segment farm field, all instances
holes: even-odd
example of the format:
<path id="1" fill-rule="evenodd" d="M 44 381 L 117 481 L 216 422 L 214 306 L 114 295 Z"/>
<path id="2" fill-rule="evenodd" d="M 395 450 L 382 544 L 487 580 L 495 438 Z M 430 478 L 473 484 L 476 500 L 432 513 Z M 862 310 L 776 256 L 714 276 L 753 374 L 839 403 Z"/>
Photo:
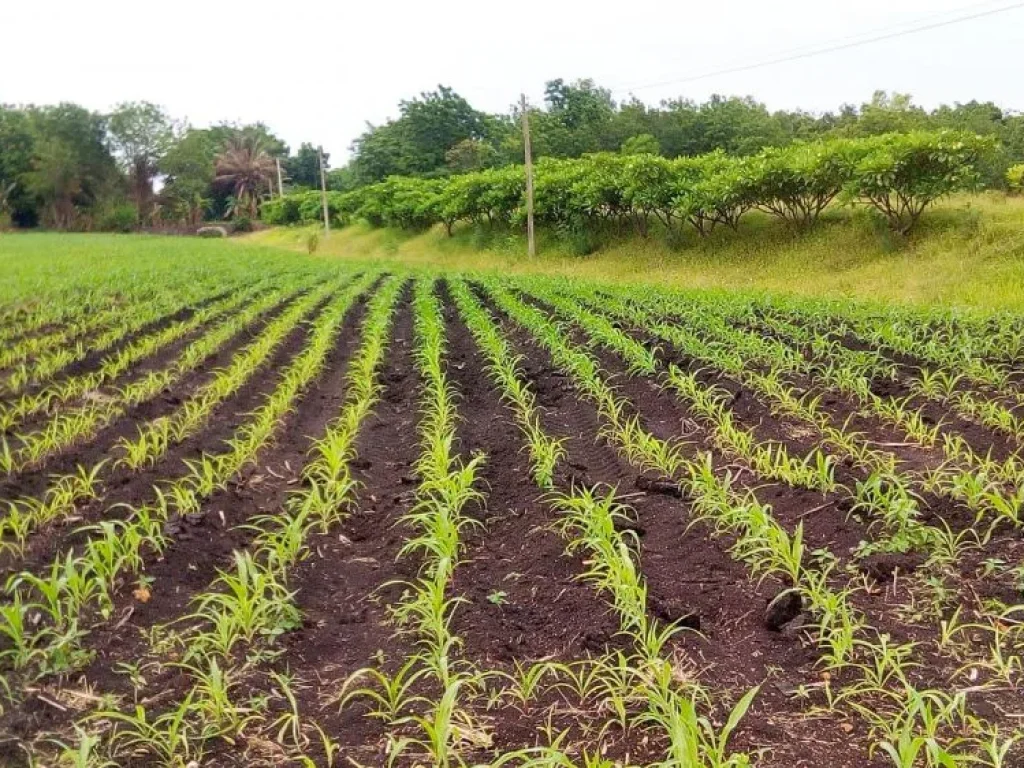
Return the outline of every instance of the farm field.
<path id="1" fill-rule="evenodd" d="M 196 240 L 31 238 L 0 241 L 0 567 L 0 764 L 20 766 L 696 766 L 1011 766 L 1024 764 L 1024 319 L 1020 315 L 903 308 L 824 300 L 309 258 L 270 249 Z"/>

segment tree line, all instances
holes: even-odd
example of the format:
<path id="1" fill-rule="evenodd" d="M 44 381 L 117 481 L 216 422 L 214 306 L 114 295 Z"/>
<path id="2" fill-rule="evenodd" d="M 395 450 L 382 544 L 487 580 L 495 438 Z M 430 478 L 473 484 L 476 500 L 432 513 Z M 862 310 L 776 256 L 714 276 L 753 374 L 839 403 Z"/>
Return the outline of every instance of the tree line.
<path id="1" fill-rule="evenodd" d="M 319 161 L 314 143 L 304 143 L 294 152 L 262 122 L 241 126 L 224 123 L 201 129 L 179 122 L 155 104 L 123 103 L 104 115 L 70 103 L 48 106 L 0 106 L 0 226 L 42 226 L 73 229 L 129 229 L 141 226 L 195 226 L 205 220 L 235 218 L 240 228 L 257 216 L 264 201 L 276 192 L 278 160 L 287 192 L 318 187 Z M 1020 186 L 1019 165 L 1024 162 L 1024 117 L 989 102 L 971 102 L 925 110 L 906 95 L 877 92 L 869 102 L 818 115 L 802 111 L 772 111 L 751 98 L 716 96 L 700 103 L 680 97 L 651 106 L 635 98 L 616 103 L 609 92 L 589 80 L 547 82 L 543 103 L 529 108 L 534 156 L 543 159 L 572 159 L 602 153 L 671 159 L 702 157 L 718 151 L 736 157 L 753 156 L 765 149 L 834 138 L 855 139 L 892 133 L 955 130 L 992 138 L 996 147 L 979 161 L 977 172 L 986 186 Z M 399 103 L 397 118 L 367 128 L 354 142 L 348 163 L 327 173 L 328 187 L 335 192 L 352 191 L 397 176 L 431 180 L 506 167 L 522 161 L 523 146 L 518 105 L 498 115 L 479 111 L 451 88 L 442 87 Z"/>
<path id="2" fill-rule="evenodd" d="M 720 225 L 736 229 L 744 213 L 757 209 L 780 218 L 796 228 L 809 229 L 832 202 L 869 206 L 897 233 L 908 234 L 926 207 L 944 195 L 980 186 L 982 170 L 998 147 L 994 139 L 964 132 L 917 132 L 858 138 L 830 138 L 766 148 L 750 156 L 728 155 L 720 150 L 700 156 L 669 159 L 652 153 L 596 153 L 573 159 L 541 158 L 534 169 L 535 213 L 537 221 L 582 241 L 602 233 L 631 231 L 646 238 L 654 225 L 673 239 L 689 227 L 704 237 Z M 475 171 L 442 178 L 397 176 L 349 191 L 328 193 L 329 214 L 339 226 L 358 219 L 374 225 L 418 230 L 442 223 L 450 235 L 458 222 L 501 228 L 520 225 L 525 215 L 525 168 L 520 165 Z M 321 198 L 318 192 L 304 192 L 266 202 L 263 209 L 264 220 L 272 224 L 315 222 L 321 218 Z"/>
<path id="3" fill-rule="evenodd" d="M 864 105 L 844 105 L 836 111 L 817 114 L 801 111 L 771 111 L 752 98 L 713 96 L 702 103 L 679 97 L 651 106 L 635 98 L 616 103 L 609 91 L 588 80 L 575 81 L 552 80 L 546 84 L 544 103 L 528 108 L 534 157 L 575 158 L 599 152 L 648 153 L 669 158 L 701 156 L 718 150 L 737 156 L 753 155 L 766 147 L 782 147 L 791 143 L 831 137 L 856 138 L 892 133 L 954 130 L 996 138 L 999 147 L 987 157 L 980 171 L 985 185 L 1004 187 L 1007 168 L 1024 160 L 1024 115 L 1003 110 L 992 102 L 971 102 L 927 110 L 915 104 L 909 95 L 878 91 Z M 351 162 L 331 175 L 331 188 L 342 191 L 379 182 L 391 176 L 438 177 L 523 162 L 523 142 L 518 104 L 503 114 L 490 114 L 477 110 L 453 90 L 443 87 L 400 103 L 398 118 L 370 127 L 353 143 Z"/>
<path id="4" fill-rule="evenodd" d="M 22 227 L 40 226 L 79 230 L 129 230 L 144 226 L 196 226 L 205 220 L 232 218 L 240 229 L 258 216 L 259 205 L 272 192 L 279 160 L 292 188 L 315 185 L 319 171 L 317 150 L 305 142 L 295 153 L 263 123 L 240 125 L 224 123 L 201 129 L 174 120 L 162 107 L 146 102 L 122 103 L 105 115 L 68 102 L 49 106 L 0 106 L 0 229 L 10 225 Z"/>

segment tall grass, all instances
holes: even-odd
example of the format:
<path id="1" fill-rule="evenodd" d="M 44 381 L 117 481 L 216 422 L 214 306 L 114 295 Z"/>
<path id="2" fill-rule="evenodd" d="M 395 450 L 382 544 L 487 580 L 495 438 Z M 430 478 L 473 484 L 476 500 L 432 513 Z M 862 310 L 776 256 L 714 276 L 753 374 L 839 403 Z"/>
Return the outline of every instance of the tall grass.
<path id="1" fill-rule="evenodd" d="M 320 247 L 320 258 L 370 259 L 400 264 L 473 270 L 564 275 L 614 282 L 637 282 L 823 296 L 844 296 L 892 302 L 1024 311 L 1024 198 L 992 193 L 974 196 L 962 195 L 945 200 L 924 215 L 919 228 L 909 239 L 897 239 L 864 210 L 835 209 L 828 212 L 814 230 L 800 233 L 766 216 L 754 212 L 744 217 L 738 232 L 720 228 L 704 241 L 692 234 L 672 246 L 663 238 L 608 237 L 591 256 L 575 256 L 573 244 L 541 230 L 538 257 L 528 261 L 523 237 L 515 232 L 478 230 L 464 225 L 449 239 L 440 228 L 416 235 L 392 230 L 375 230 L 357 224 L 334 232 Z M 304 251 L 308 229 L 279 229 L 258 233 L 245 240 Z"/>

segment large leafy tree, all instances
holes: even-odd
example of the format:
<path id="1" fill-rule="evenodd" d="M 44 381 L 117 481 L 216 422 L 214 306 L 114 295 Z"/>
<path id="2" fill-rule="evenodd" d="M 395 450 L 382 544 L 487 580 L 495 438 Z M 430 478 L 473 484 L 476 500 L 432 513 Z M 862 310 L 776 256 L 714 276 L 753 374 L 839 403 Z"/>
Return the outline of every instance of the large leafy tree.
<path id="1" fill-rule="evenodd" d="M 151 211 L 153 198 L 153 180 L 158 172 L 160 161 L 173 145 L 179 129 L 163 108 L 148 102 L 127 102 L 118 105 L 106 120 L 110 147 L 128 181 L 130 197 L 137 207 L 140 220 L 145 220 Z"/>
<path id="2" fill-rule="evenodd" d="M 928 127 L 929 117 L 925 110 L 914 104 L 910 94 L 894 93 L 879 90 L 874 92 L 870 101 L 862 105 L 854 122 L 846 130 L 852 135 L 878 135 L 895 132 L 907 132 L 915 130 L 923 130 Z"/>
<path id="3" fill-rule="evenodd" d="M 82 210 L 92 207 L 105 196 L 115 194 L 118 181 L 116 165 L 107 148 L 105 118 L 75 104 L 63 103 L 55 106 L 28 109 L 28 117 L 34 137 L 31 169 L 21 177 L 28 191 L 38 198 L 44 223 L 67 229 L 78 224 Z"/>
<path id="4" fill-rule="evenodd" d="M 391 175 L 426 175 L 445 171 L 448 152 L 463 141 L 489 139 L 498 123 L 489 116 L 472 108 L 464 98 L 446 86 L 439 86 L 437 90 L 423 93 L 419 97 L 399 103 L 400 117 L 379 126 L 368 126 L 367 131 L 354 142 L 353 170 L 360 183 L 369 183 L 383 179 Z"/>
<path id="5" fill-rule="evenodd" d="M 531 111 L 531 128 L 536 155 L 541 156 L 566 157 L 578 157 L 585 153 L 619 148 L 621 141 L 614 142 L 612 124 L 616 108 L 609 91 L 598 87 L 593 81 L 588 79 L 567 83 L 562 78 L 547 82 L 545 90 L 546 111 Z"/>
<path id="6" fill-rule="evenodd" d="M 261 121 L 256 123 L 242 124 L 225 122 L 214 125 L 208 129 L 211 136 L 218 146 L 222 147 L 233 141 L 240 140 L 257 143 L 267 155 L 273 158 L 284 158 L 288 156 L 289 150 L 287 143 L 273 133 L 267 125 Z"/>
<path id="7" fill-rule="evenodd" d="M 0 227 L 4 226 L 5 221 L 12 221 L 19 225 L 33 225 L 36 218 L 33 198 L 27 191 L 24 178 L 33 168 L 34 140 L 27 114 L 22 110 L 0 105 Z"/>
<path id="8" fill-rule="evenodd" d="M 289 155 L 289 148 L 286 142 L 272 132 L 263 121 L 249 124 L 223 123 L 213 126 L 208 130 L 217 148 L 217 155 L 222 154 L 227 147 L 233 144 L 241 144 L 259 147 L 262 153 L 269 157 L 271 163 L 276 159 L 284 160 Z M 228 217 L 239 212 L 239 200 L 234 194 L 233 185 L 215 180 L 210 189 L 211 202 L 209 208 L 212 215 L 223 217 Z M 271 183 L 271 177 L 276 180 L 276 163 L 267 180 L 268 190 Z M 258 197 L 256 203 L 258 208 Z"/>
<path id="9" fill-rule="evenodd" d="M 777 115 L 772 115 L 765 106 L 752 99 L 712 95 L 706 102 L 698 103 L 685 99 L 670 100 L 664 103 L 655 121 L 653 133 L 658 139 L 664 153 L 670 157 L 702 155 L 719 149 L 732 154 L 748 155 L 755 153 L 763 147 L 779 145 L 793 139 L 785 134 Z"/>
<path id="10" fill-rule="evenodd" d="M 211 190 L 216 174 L 215 163 L 219 148 L 216 137 L 209 130 L 190 128 L 170 147 L 158 163 L 159 172 L 165 176 L 165 183 L 160 196 L 175 218 L 191 226 L 197 226 L 211 206 L 212 199 Z"/>
<path id="11" fill-rule="evenodd" d="M 317 147 L 310 143 L 303 142 L 295 154 L 282 161 L 283 169 L 289 182 L 293 185 L 310 188 L 320 187 L 320 176 L 319 153 Z M 323 154 L 325 167 L 328 167 L 329 152 Z"/>
<path id="12" fill-rule="evenodd" d="M 446 153 L 462 140 L 483 138 L 486 133 L 487 119 L 485 115 L 473 109 L 467 101 L 448 87 L 440 86 L 437 91 L 421 93 L 421 97 L 400 103 L 405 136 L 415 169 L 421 172 L 428 172 L 444 166 Z"/>
<path id="13" fill-rule="evenodd" d="M 456 173 L 479 170 L 496 165 L 497 151 L 492 144 L 481 139 L 464 139 L 456 144 L 446 152 L 445 158 L 447 168 Z"/>
<path id="14" fill-rule="evenodd" d="M 545 101 L 548 106 L 549 112 L 568 128 L 573 129 L 608 121 L 616 109 L 609 90 L 598 87 L 591 79 L 579 80 L 567 85 L 561 78 L 546 82 L 545 93 Z"/>
<path id="15" fill-rule="evenodd" d="M 43 219 L 45 223 L 61 229 L 70 228 L 75 225 L 78 211 L 76 206 L 84 199 L 84 189 L 87 181 L 73 146 L 67 142 L 55 137 L 45 137 L 36 142 L 32 170 L 25 174 L 23 178 L 29 191 L 37 195 L 44 204 Z"/>
<path id="16" fill-rule="evenodd" d="M 979 161 L 994 148 L 994 139 L 956 132 L 937 134 L 921 132 L 878 136 L 858 161 L 843 191 L 847 199 L 866 203 L 884 216 L 892 230 L 905 235 L 913 228 L 923 211 L 936 200 L 953 192 L 975 188 L 981 179 L 977 169 Z"/>

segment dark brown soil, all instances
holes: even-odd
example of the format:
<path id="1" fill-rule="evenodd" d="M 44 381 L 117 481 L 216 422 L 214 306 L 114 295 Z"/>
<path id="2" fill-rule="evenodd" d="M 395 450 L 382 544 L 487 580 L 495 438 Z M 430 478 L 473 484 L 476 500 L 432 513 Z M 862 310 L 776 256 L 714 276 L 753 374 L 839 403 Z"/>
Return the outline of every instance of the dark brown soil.
<path id="1" fill-rule="evenodd" d="M 647 586 L 649 617 L 680 628 L 665 649 L 680 676 L 697 681 L 712 697 L 706 707 L 719 724 L 744 691 L 759 687 L 753 705 L 730 741 L 732 748 L 759 754 L 759 766 L 882 766 L 881 754 L 869 761 L 864 723 L 848 710 L 816 711 L 825 682 L 802 604 L 776 579 L 753 580 L 747 567 L 730 556 L 730 537 L 716 537 L 668 478 L 637 470 L 601 439 L 601 417 L 539 346 L 484 298 L 521 360 L 524 376 L 538 398 L 544 430 L 564 440 L 568 455 L 555 477 L 558 492 L 592 485 L 616 494 L 631 509 L 628 530 Z M 382 394 L 359 436 L 352 468 L 361 485 L 341 524 L 311 539 L 308 556 L 289 574 L 303 624 L 280 639 L 281 656 L 250 669 L 239 681 L 239 696 L 270 695 L 269 715 L 230 745 L 217 741 L 202 765 L 237 766 L 284 764 L 272 722 L 287 710 L 269 673 L 289 674 L 303 721 L 314 722 L 339 744 L 338 764 L 384 765 L 388 739 L 413 732 L 368 716 L 367 701 L 337 704 L 346 680 L 368 666 L 393 674 L 416 651 L 415 638 L 399 633 L 388 611 L 419 571 L 419 558 L 398 555 L 410 532 L 401 521 L 415 500 L 419 378 L 413 360 L 411 292 L 407 289 L 400 302 L 381 375 Z M 558 506 L 533 483 L 525 439 L 488 376 L 484 359 L 441 283 L 449 350 L 445 370 L 459 396 L 458 450 L 464 459 L 483 453 L 479 485 L 486 503 L 466 510 L 481 525 L 466 529 L 464 557 L 455 569 L 450 593 L 459 600 L 450 628 L 461 641 L 452 654 L 457 663 L 504 675 L 542 659 L 571 665 L 633 650 L 605 596 L 585 579 L 586 552 L 566 553 L 568 542 L 556 529 Z M 119 585 L 113 618 L 94 627 L 85 644 L 95 658 L 74 676 L 43 678 L 19 689 L 20 703 L 0 713 L 0 765 L 27 765 L 23 745 L 71 735 L 70 726 L 95 700 L 77 701 L 68 691 L 132 696 L 131 686 L 116 665 L 154 658 L 149 631 L 188 614 L 191 602 L 253 537 L 244 524 L 280 509 L 299 486 L 308 450 L 344 404 L 347 363 L 358 346 L 362 301 L 349 312 L 325 371 L 253 466 L 204 503 L 202 519 L 175 522 L 168 551 L 146 562 L 152 593 L 143 601 L 133 594 L 134 582 Z M 875 628 L 901 642 L 916 641 L 914 683 L 945 688 L 958 663 L 936 651 L 937 620 L 903 618 L 923 564 L 917 555 L 879 555 L 835 574 L 836 586 L 862 585 L 850 598 Z M 151 500 L 153 483 L 182 474 L 185 460 L 220 448 L 275 385 L 278 371 L 301 349 L 307 331 L 297 328 L 261 373 L 218 409 L 206 430 L 173 449 L 154 467 L 135 474 L 115 468 L 106 479 L 104 500 L 79 509 L 75 523 L 125 515 L 116 503 L 136 505 Z M 544 727 L 566 732 L 567 744 L 592 747 L 609 716 L 564 691 L 547 691 L 526 706 L 466 693 L 463 704 L 484 726 L 491 745 L 464 749 L 467 762 L 486 762 L 501 753 L 549 743 Z M 735 466 L 737 487 L 753 490 L 789 531 L 802 523 L 808 549 L 826 549 L 851 566 L 850 551 L 873 531 L 849 513 L 841 498 L 762 481 Z M 259 322 L 165 396 L 134 410 L 76 450 L 0 484 L 0 500 L 43 492 L 47 474 L 98 461 L 141 420 L 169 413 L 261 328 Z M 693 414 L 653 380 L 631 376 L 616 355 L 588 346 L 646 427 L 660 439 L 684 441 L 687 456 L 710 450 L 720 467 L 727 464 Z M 1020 562 L 1024 539 L 1001 529 L 986 549 L 970 551 L 958 568 L 950 603 L 976 607 L 985 599 L 1021 602 L 1004 571 L 981 576 L 987 557 Z M 801 455 L 817 445 L 815 436 L 774 415 L 757 396 L 714 372 L 703 372 L 702 380 L 728 389 L 735 418 L 761 441 L 776 442 Z M 660 734 L 611 725 L 600 740 L 607 758 L 643 764 L 664 758 Z M 4 555 L 1 566 L 36 570 L 81 539 L 68 525 L 39 530 L 21 562 Z M 184 695 L 190 680 L 181 670 L 166 666 L 152 671 L 141 694 L 154 714 Z M 878 443 L 900 443 L 882 424 L 857 415 L 855 405 L 829 393 L 821 407 Z M 1012 721 L 1019 694 L 1002 691 L 971 696 L 971 710 L 996 722 Z M 926 512 L 963 528 L 972 524 L 957 506 L 926 497 Z M 895 444 L 892 449 L 911 469 L 928 466 L 935 454 Z M 1011 447 L 980 431 L 968 439 L 1003 452 Z M 859 467 L 842 466 L 838 478 L 849 487 L 864 476 Z M 699 365 L 662 346 L 662 358 L 694 371 Z M 972 425 L 950 420 L 950 429 L 969 432 Z M 315 746 L 307 753 L 319 765 L 327 764 Z M 144 365 L 167 363 L 160 354 Z"/>
<path id="2" fill-rule="evenodd" d="M 233 550 L 244 549 L 253 534 L 242 526 L 255 515 L 274 513 L 294 490 L 312 440 L 322 434 L 327 423 L 338 415 L 344 395 L 343 381 L 345 364 L 358 340 L 357 329 L 365 301 L 360 301 L 352 308 L 320 380 L 303 396 L 297 412 L 290 417 L 269 449 L 264 451 L 257 466 L 248 467 L 223 491 L 219 491 L 204 503 L 202 517 L 168 529 L 173 544 L 159 557 L 146 564 L 146 575 L 150 580 L 150 597 L 140 602 L 133 593 L 134 583 L 126 583 L 115 601 L 114 621 L 96 626 L 86 640 L 86 647 L 96 655 L 83 674 L 86 680 L 104 690 L 127 695 L 131 691 L 126 678 L 116 670 L 117 664 L 144 659 L 148 646 L 146 632 L 152 627 L 171 622 L 188 613 L 190 599 L 209 585 L 219 568 L 230 567 Z M 180 472 L 185 458 L 195 458 L 201 451 L 222 452 L 224 442 L 245 420 L 245 415 L 260 405 L 276 383 L 276 373 L 303 348 L 307 331 L 301 326 L 282 343 L 268 375 L 258 376 L 216 412 L 208 430 L 176 447 L 157 467 L 131 477 L 121 469 L 121 482 L 103 503 L 84 509 L 81 516 L 127 514 L 126 508 L 103 509 L 115 497 L 120 504 L 145 504 L 153 499 L 153 480 Z M 69 726 L 68 713 L 42 705 L 29 711 L 15 709 L 0 716 L 0 731 L 23 739 Z M 55 528 L 43 531 L 22 568 L 39 570 L 56 551 L 72 546 L 82 536 Z M 166 679 L 149 679 L 151 690 L 180 692 L 189 679 L 178 670 Z"/>
<path id="3" fill-rule="evenodd" d="M 814 665 L 818 657 L 797 632 L 778 633 L 764 626 L 766 608 L 783 586 L 768 579 L 755 585 L 744 565 L 727 556 L 728 539 L 712 540 L 705 525 L 693 525 L 687 504 L 661 492 L 633 492 L 642 476 L 611 449 L 596 440 L 601 425 L 595 409 L 577 396 L 568 380 L 553 370 L 545 352 L 528 340 L 523 333 L 506 324 L 506 334 L 517 341 L 517 350 L 526 354 L 525 373 L 547 411 L 544 422 L 551 432 L 570 435 L 568 467 L 575 481 L 587 484 L 598 482 L 617 487 L 636 513 L 642 568 L 648 584 L 652 615 L 660 619 L 674 619 L 683 626 L 699 624 L 699 632 L 685 628 L 672 643 L 684 666 L 704 687 L 733 699 L 758 684 L 762 688 L 751 711 L 734 738 L 737 747 L 766 750 L 771 757 L 767 765 L 792 765 L 807 756 L 808 745 L 793 735 L 801 728 L 800 707 L 788 695 L 799 686 L 820 681 Z M 683 417 L 667 395 L 655 392 L 646 382 L 619 376 L 613 380 L 643 415 L 645 426 L 660 438 L 680 437 Z M 865 766 L 862 747 L 835 724 L 815 732 L 834 765 Z M 617 367 L 610 356 L 600 355 L 605 369 Z"/>

